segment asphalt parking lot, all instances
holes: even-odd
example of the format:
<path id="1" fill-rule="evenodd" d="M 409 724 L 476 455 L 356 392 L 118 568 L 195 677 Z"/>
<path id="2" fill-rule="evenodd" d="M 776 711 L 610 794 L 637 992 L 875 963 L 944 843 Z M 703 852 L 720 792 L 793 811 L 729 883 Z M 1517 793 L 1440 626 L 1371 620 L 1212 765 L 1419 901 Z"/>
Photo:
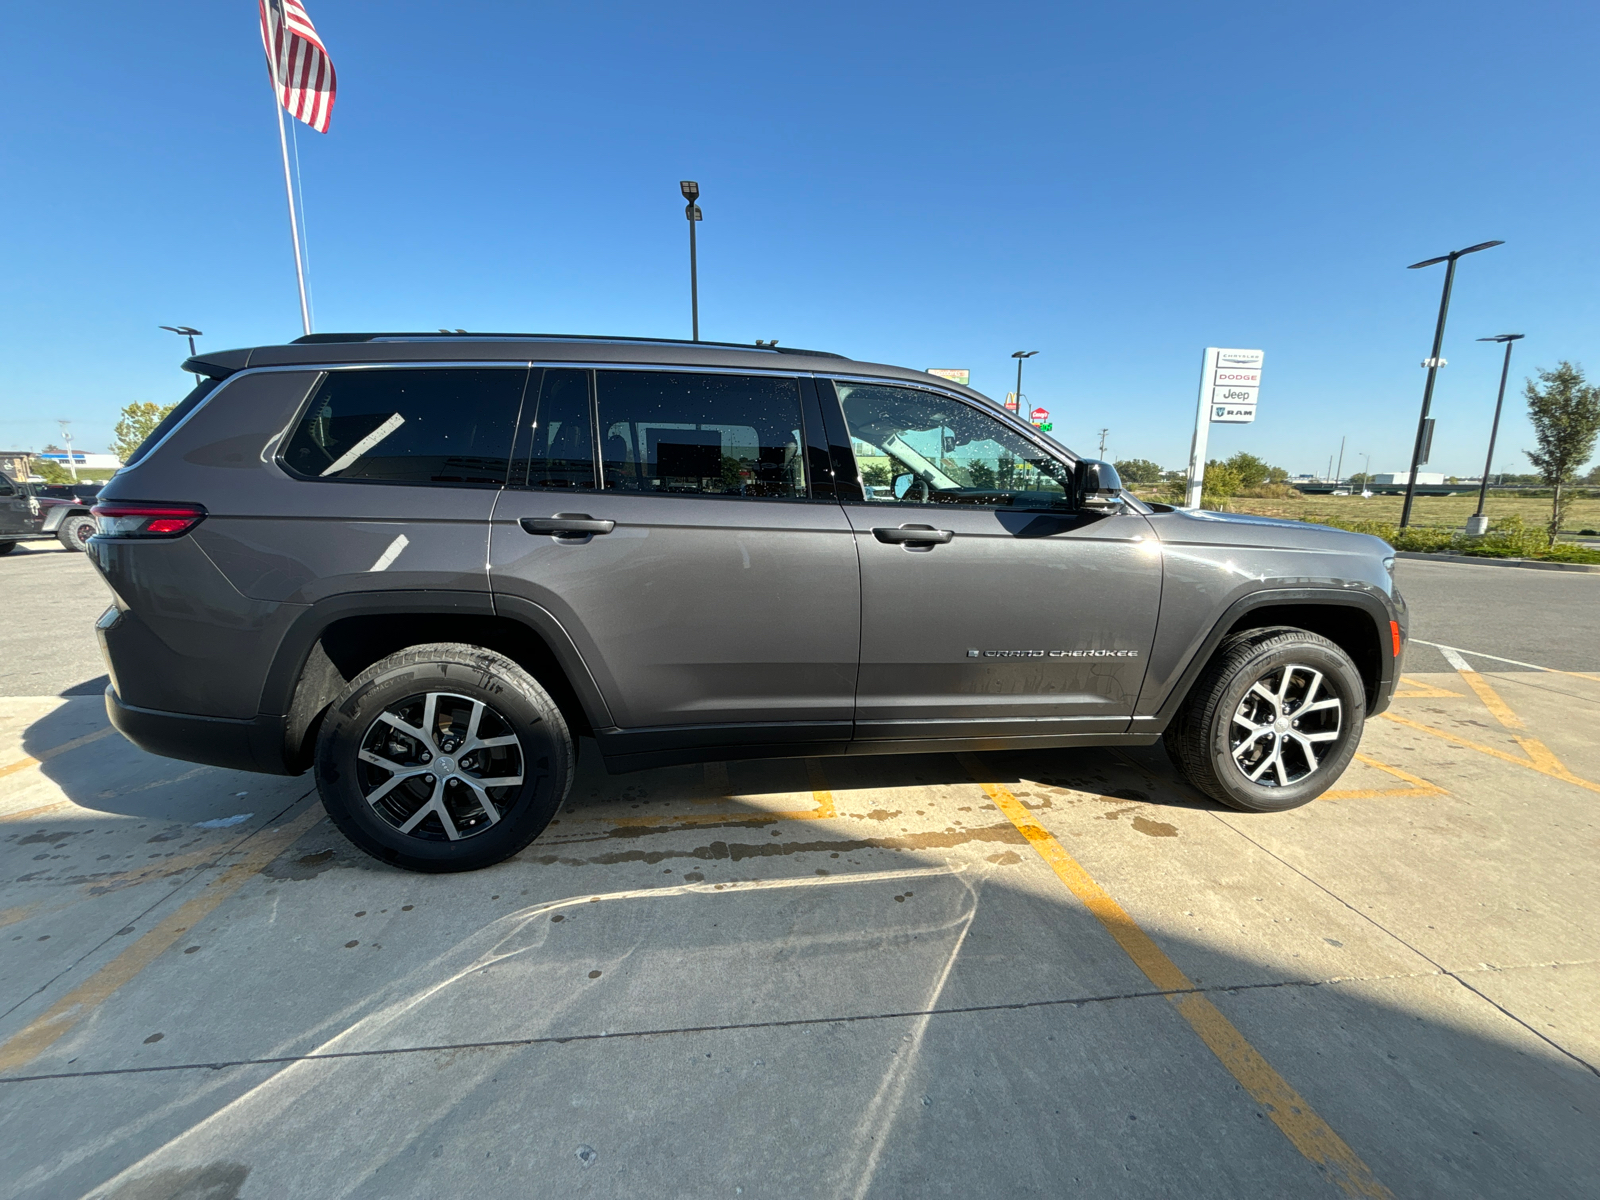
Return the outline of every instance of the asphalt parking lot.
<path id="1" fill-rule="evenodd" d="M 87 561 L 51 545 L 0 561 L 0 1171 L 0 1194 L 19 1197 L 784 1196 L 1593 1196 L 1600 1173 L 1600 825 L 1600 576 L 1402 561 L 1416 637 L 1392 714 L 1370 722 L 1358 761 L 1325 798 L 1289 814 L 1253 816 L 1221 810 L 1179 783 L 1159 749 L 734 763 L 607 777 L 589 760 L 558 823 L 515 860 L 476 874 L 427 877 L 389 870 L 352 849 L 322 816 L 310 782 L 208 769 L 141 754 L 107 728 L 91 624 L 107 597 Z"/>

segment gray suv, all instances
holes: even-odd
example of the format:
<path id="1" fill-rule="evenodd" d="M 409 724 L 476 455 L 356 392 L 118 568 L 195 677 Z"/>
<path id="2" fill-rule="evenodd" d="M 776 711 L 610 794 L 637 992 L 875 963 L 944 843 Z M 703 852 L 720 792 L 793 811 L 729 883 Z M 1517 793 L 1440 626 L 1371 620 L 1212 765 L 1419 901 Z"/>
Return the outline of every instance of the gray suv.
<path id="1" fill-rule="evenodd" d="M 1186 778 L 1220 803 L 1251 811 L 1283 811 L 1320 795 L 1352 758 L 1366 719 L 1389 704 L 1406 630 L 1390 547 L 1376 538 L 1310 525 L 1149 505 L 1124 492 L 1109 465 L 1079 458 L 980 394 L 920 372 L 773 346 L 523 335 L 346 334 L 202 355 L 183 365 L 204 378 L 99 495 L 90 553 L 116 598 L 97 624 L 111 678 L 106 701 L 115 727 L 154 754 L 290 776 L 312 768 L 327 812 L 355 844 L 384 861 L 425 872 L 480 868 L 517 852 L 543 831 L 572 785 L 578 736 L 590 737 L 609 772 L 721 759 L 1152 744 L 1162 739 Z"/>

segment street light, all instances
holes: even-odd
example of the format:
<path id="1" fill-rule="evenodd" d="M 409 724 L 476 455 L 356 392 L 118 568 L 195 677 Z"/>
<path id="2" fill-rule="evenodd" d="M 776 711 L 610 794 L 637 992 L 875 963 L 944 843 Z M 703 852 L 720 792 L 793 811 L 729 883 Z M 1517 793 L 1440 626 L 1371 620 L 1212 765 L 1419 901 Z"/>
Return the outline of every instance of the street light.
<path id="1" fill-rule="evenodd" d="M 1486 462 L 1480 486 L 1480 494 L 1476 513 L 1468 519 L 1466 529 L 1467 535 L 1473 537 L 1483 536 L 1487 531 L 1488 521 L 1485 511 L 1486 496 L 1508 374 L 1513 342 L 1526 336 L 1519 334 L 1503 334 L 1476 340 L 1483 342 L 1504 343 L 1505 351 L 1502 372 Z"/>
<path id="2" fill-rule="evenodd" d="M 1399 525 L 1402 529 L 1408 525 L 1415 494 L 1417 471 L 1420 463 L 1437 372 L 1441 362 L 1442 343 L 1457 260 L 1465 255 L 1505 244 L 1501 239 L 1478 244 L 1437 257 L 1412 264 L 1406 269 L 1418 269 L 1444 262 L 1447 266 L 1431 355 L 1425 364 L 1428 372 L 1405 497 Z"/>
<path id="3" fill-rule="evenodd" d="M 1022 415 L 1022 369 L 1024 360 L 1037 354 L 1038 350 L 1025 352 L 1019 351 L 1014 353 L 1010 356 L 1017 359 L 1017 377 L 1016 394 L 1018 416 Z"/>
<path id="4" fill-rule="evenodd" d="M 692 336 L 695 342 L 699 341 L 698 324 L 696 222 L 702 221 L 702 213 L 696 201 L 700 193 L 697 181 L 680 181 L 680 191 L 686 201 L 685 213 L 689 226 L 691 281 Z"/>
<path id="5" fill-rule="evenodd" d="M 203 336 L 202 331 L 186 326 L 176 327 L 163 325 L 158 328 L 166 330 L 187 338 L 191 358 L 195 356 L 196 350 L 194 339 L 199 336 Z M 196 371 L 195 376 L 198 385 L 203 376 Z"/>

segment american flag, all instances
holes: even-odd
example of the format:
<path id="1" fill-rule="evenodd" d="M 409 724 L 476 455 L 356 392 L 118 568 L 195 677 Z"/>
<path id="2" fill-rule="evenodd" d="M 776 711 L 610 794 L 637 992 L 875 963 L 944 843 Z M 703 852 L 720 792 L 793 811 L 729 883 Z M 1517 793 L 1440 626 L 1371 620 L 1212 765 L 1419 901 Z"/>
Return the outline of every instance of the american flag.
<path id="1" fill-rule="evenodd" d="M 284 107 L 291 115 L 321 133 L 327 133 L 336 92 L 336 78 L 333 64 L 300 0 L 258 0 L 263 43 L 276 90 Z"/>

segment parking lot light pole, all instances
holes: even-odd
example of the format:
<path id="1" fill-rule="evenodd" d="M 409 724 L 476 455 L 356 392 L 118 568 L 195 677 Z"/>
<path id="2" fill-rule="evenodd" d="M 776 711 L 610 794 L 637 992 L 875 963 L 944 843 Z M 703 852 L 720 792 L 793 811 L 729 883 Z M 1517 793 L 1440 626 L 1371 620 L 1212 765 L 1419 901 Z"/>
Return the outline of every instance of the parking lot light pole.
<path id="1" fill-rule="evenodd" d="M 186 326 L 177 327 L 169 326 L 160 326 L 161 329 L 166 330 L 187 338 L 191 359 L 196 355 L 195 337 L 203 336 L 202 331 Z M 203 376 L 199 373 L 195 373 L 196 383 L 201 382 Z"/>
<path id="2" fill-rule="evenodd" d="M 1418 269 L 1444 262 L 1447 266 L 1431 355 L 1426 363 L 1428 372 L 1399 527 L 1404 528 L 1408 525 L 1414 500 L 1417 473 L 1420 462 L 1437 371 L 1441 361 L 1442 343 L 1457 260 L 1465 255 L 1505 244 L 1501 239 L 1478 244 L 1437 257 L 1412 264 L 1406 269 Z"/>
<path id="3" fill-rule="evenodd" d="M 702 219 L 701 211 L 697 203 L 699 188 L 697 181 L 680 181 L 680 190 L 687 203 L 685 211 L 689 227 L 691 282 L 692 339 L 699 342 L 698 321 L 697 277 L 696 223 Z"/>
<path id="4" fill-rule="evenodd" d="M 1480 493 L 1476 513 L 1467 521 L 1466 534 L 1473 537 L 1483 536 L 1487 532 L 1488 519 L 1485 513 L 1486 497 L 1508 375 L 1513 343 L 1526 335 L 1518 334 L 1503 334 L 1476 340 L 1483 342 L 1503 343 L 1505 349 L 1502 372 L 1483 475 L 1480 485 Z"/>
<path id="5" fill-rule="evenodd" d="M 1024 360 L 1037 354 L 1038 350 L 1025 352 L 1019 351 L 1010 355 L 1017 360 L 1017 372 L 1016 397 L 1018 414 L 1022 416 L 1022 369 Z"/>

